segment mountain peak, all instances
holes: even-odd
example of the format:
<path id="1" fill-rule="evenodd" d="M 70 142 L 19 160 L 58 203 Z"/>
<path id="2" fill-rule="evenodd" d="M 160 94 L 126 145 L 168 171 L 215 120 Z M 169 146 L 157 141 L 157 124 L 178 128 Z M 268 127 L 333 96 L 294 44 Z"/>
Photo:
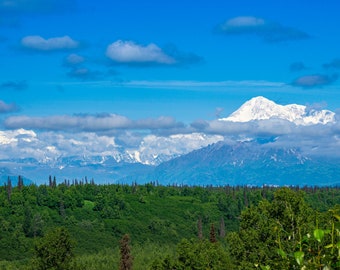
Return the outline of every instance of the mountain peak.
<path id="1" fill-rule="evenodd" d="M 335 121 L 335 114 L 328 110 L 319 110 L 309 109 L 305 106 L 296 104 L 280 105 L 262 96 L 258 96 L 251 99 L 246 102 L 237 110 L 228 117 L 219 119 L 223 121 L 240 122 L 247 122 L 255 120 L 280 119 L 286 120 L 293 123 L 297 125 L 302 125 L 325 124 Z"/>

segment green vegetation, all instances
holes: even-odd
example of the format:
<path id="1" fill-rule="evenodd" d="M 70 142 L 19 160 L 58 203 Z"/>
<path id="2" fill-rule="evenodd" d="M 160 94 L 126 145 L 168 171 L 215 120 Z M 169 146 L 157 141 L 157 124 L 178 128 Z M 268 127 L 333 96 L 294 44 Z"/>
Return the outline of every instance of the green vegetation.
<path id="1" fill-rule="evenodd" d="M 57 185 L 55 179 L 50 177 L 49 185 L 37 185 L 24 186 L 19 176 L 18 183 L 15 187 L 10 181 L 0 188 L 0 269 L 145 269 L 297 269 L 339 269 L 340 239 L 340 189 L 336 187 L 277 188 L 273 187 L 217 187 L 159 186 L 153 183 L 125 185 L 118 184 L 100 185 L 75 181 L 71 185 L 67 182 Z"/>

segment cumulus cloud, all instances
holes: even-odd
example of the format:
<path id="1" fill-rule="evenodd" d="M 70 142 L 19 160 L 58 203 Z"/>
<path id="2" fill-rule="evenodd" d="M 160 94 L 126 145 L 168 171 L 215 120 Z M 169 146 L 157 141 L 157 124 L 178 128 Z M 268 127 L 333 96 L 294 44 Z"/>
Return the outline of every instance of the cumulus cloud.
<path id="1" fill-rule="evenodd" d="M 180 51 L 175 45 L 169 44 L 163 48 L 158 47 L 157 45 L 152 43 L 147 45 L 138 44 L 132 41 L 126 41 L 118 40 L 108 46 L 106 52 L 106 56 L 114 62 L 118 64 L 122 64 L 138 66 L 150 66 L 154 65 L 173 66 L 183 66 L 195 64 L 202 62 L 203 58 L 193 53 L 189 53 Z"/>
<path id="2" fill-rule="evenodd" d="M 14 112 L 19 110 L 18 106 L 14 103 L 8 104 L 1 100 L 0 101 L 0 113 L 5 113 Z"/>
<path id="3" fill-rule="evenodd" d="M 338 76 L 337 74 L 332 75 L 332 76 L 321 74 L 315 74 L 313 75 L 307 75 L 296 78 L 291 84 L 294 86 L 296 86 L 306 88 L 320 87 L 331 84 L 337 80 Z"/>
<path id="4" fill-rule="evenodd" d="M 284 26 L 278 23 L 266 20 L 262 18 L 251 16 L 241 16 L 232 18 L 217 26 L 217 32 L 227 35 L 253 35 L 257 36 L 263 40 L 263 41 L 272 43 L 279 42 L 305 39 L 310 38 L 308 34 L 295 28 L 291 27 Z"/>
<path id="5" fill-rule="evenodd" d="M 42 51 L 48 51 L 65 50 L 74 49 L 78 47 L 80 43 L 67 36 L 59 37 L 55 37 L 47 39 L 44 38 L 40 36 L 26 36 L 21 40 L 21 44 L 24 48 L 33 50 Z"/>
<path id="6" fill-rule="evenodd" d="M 137 44 L 132 41 L 126 41 L 118 40 L 108 46 L 106 52 L 106 56 L 112 60 L 118 63 L 129 64 L 152 64 L 152 63 L 169 65 L 177 63 L 175 59 L 164 53 L 164 51 L 156 45 L 152 43 L 145 46 Z"/>
<path id="7" fill-rule="evenodd" d="M 0 84 L 0 89 L 18 90 L 16 91 L 18 91 L 26 89 L 28 86 L 26 81 L 8 81 Z"/>

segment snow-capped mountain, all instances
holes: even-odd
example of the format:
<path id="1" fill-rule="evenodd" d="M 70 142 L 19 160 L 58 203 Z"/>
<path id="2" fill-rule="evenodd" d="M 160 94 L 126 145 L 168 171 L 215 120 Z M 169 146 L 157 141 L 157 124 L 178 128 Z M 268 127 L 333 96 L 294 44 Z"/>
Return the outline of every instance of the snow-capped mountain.
<path id="1" fill-rule="evenodd" d="M 142 137 L 129 137 L 124 140 L 109 136 L 83 132 L 75 137 L 71 134 L 63 133 L 52 135 L 48 132 L 41 134 L 31 130 L 20 129 L 0 131 L 0 179 L 3 183 L 9 177 L 20 175 L 37 183 L 45 183 L 49 175 L 55 175 L 59 181 L 85 177 L 94 178 L 97 183 L 111 183 L 118 182 L 131 183 L 136 181 L 140 183 L 154 181 L 164 184 L 194 184 L 201 185 L 252 184 L 256 185 L 269 184 L 340 184 L 340 156 L 330 158 L 326 149 L 338 147 L 338 135 L 330 135 L 319 143 L 317 135 L 313 131 L 325 128 L 329 132 L 332 122 L 336 125 L 334 112 L 326 110 L 316 110 L 298 104 L 280 105 L 261 96 L 248 101 L 228 117 L 202 124 L 208 133 L 200 132 L 166 135 L 149 134 Z M 258 124 L 262 124 L 267 121 L 272 125 L 271 119 L 280 119 L 285 125 L 289 121 L 289 127 L 296 127 L 299 131 L 295 137 L 294 132 L 280 134 L 269 132 L 265 129 L 258 132 L 246 133 Z M 305 143 L 302 131 L 312 134 L 317 139 L 312 142 L 310 136 Z M 242 132 L 235 131 L 223 133 L 230 126 L 240 126 Z M 256 122 L 249 123 L 250 129 L 243 129 L 251 120 Z M 241 124 L 235 124 L 231 122 L 244 122 Z"/>
<path id="2" fill-rule="evenodd" d="M 303 105 L 294 104 L 284 105 L 280 105 L 264 97 L 260 96 L 259 97 L 255 97 L 248 101 L 243 104 L 239 109 L 232 113 L 229 117 L 220 119 L 222 121 L 242 122 L 246 122 L 254 120 L 264 120 L 268 119 L 277 118 L 289 121 L 294 123 L 297 125 L 305 125 L 324 124 L 331 123 L 335 122 L 335 113 L 331 111 L 327 110 L 322 110 L 308 109 L 308 107 Z"/>

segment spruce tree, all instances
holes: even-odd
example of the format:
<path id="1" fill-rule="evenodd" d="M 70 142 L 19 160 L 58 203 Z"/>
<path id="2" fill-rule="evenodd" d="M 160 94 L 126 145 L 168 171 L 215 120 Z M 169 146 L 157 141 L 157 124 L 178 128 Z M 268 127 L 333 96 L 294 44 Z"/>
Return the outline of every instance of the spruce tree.
<path id="1" fill-rule="evenodd" d="M 130 270 L 132 269 L 133 259 L 130 248 L 129 243 L 130 245 L 130 236 L 127 234 L 125 234 L 120 241 L 120 263 L 119 270 Z"/>
<path id="2" fill-rule="evenodd" d="M 210 239 L 209 239 L 211 243 L 215 243 L 217 242 L 216 238 L 215 227 L 214 229 L 214 225 L 212 222 L 210 229 Z"/>
<path id="3" fill-rule="evenodd" d="M 36 257 L 34 263 L 34 268 L 40 270 L 45 270 L 49 269 L 54 270 L 69 270 L 74 269 L 72 262 L 74 257 L 73 248 L 73 243 L 71 239 L 68 231 L 64 228 L 56 228 L 48 233 L 47 235 L 38 241 L 35 247 L 35 253 Z"/>
<path id="4" fill-rule="evenodd" d="M 21 190 L 24 185 L 24 184 L 22 176 L 19 175 L 18 178 L 18 183 L 17 184 L 18 190 Z"/>

